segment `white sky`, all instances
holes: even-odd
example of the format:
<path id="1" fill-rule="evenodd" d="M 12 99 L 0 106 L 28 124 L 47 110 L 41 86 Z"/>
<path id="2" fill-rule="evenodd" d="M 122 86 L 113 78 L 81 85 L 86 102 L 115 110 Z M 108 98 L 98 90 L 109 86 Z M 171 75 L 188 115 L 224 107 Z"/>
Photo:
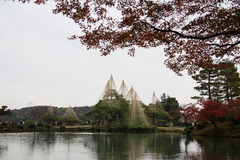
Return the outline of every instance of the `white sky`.
<path id="1" fill-rule="evenodd" d="M 53 5 L 35 5 L 27 3 L 23 4 L 18 2 L 4 1 L 0 1 L 0 101 L 0 106 L 7 105 L 10 109 L 26 107 L 30 102 L 34 105 L 49 105 L 61 107 L 93 105 L 97 103 L 102 94 L 107 81 L 112 73 L 118 89 L 123 78 L 128 88 L 132 86 L 137 92 L 139 96 L 146 105 L 151 102 L 153 90 L 159 99 L 162 92 L 176 98 L 180 104 L 186 104 L 194 101 L 190 97 L 199 94 L 192 88 L 197 85 L 194 80 L 189 76 L 185 75 L 181 77 L 177 76 L 174 72 L 164 66 L 164 53 L 162 48 L 142 49 L 137 49 L 135 57 L 130 57 L 125 50 L 118 50 L 109 56 L 102 57 L 97 50 L 87 50 L 80 42 L 67 40 L 67 37 L 81 32 L 73 21 L 61 15 L 56 15 L 52 14 Z"/>

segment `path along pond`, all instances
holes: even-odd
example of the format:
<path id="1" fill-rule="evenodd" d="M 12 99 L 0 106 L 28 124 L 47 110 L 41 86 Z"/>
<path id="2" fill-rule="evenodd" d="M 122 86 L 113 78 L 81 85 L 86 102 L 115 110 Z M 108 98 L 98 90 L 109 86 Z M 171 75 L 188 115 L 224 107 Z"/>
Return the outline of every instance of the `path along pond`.
<path id="1" fill-rule="evenodd" d="M 202 137 L 187 137 L 181 134 L 173 133 L 138 134 L 114 133 L 98 133 L 62 132 L 53 133 L 0 133 L 0 160 L 158 160 L 156 159 L 163 160 L 240 160 L 240 139 L 230 138 Z"/>

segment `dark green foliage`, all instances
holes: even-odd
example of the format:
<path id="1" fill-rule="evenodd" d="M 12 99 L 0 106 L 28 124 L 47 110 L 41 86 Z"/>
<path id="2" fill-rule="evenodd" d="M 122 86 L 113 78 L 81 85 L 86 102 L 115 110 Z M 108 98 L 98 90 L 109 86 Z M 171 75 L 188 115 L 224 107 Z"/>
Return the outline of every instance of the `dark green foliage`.
<path id="1" fill-rule="evenodd" d="M 109 127 L 109 126 L 114 124 L 115 123 L 124 123 L 126 119 L 126 115 L 127 115 L 129 103 L 121 96 L 116 94 L 115 99 L 111 100 L 111 101 L 107 99 L 108 100 L 101 100 L 95 105 L 91 111 L 86 114 L 86 115 L 91 116 L 93 117 L 94 123 L 95 125 L 105 127 Z"/>
<path id="2" fill-rule="evenodd" d="M 47 110 L 49 106 L 36 106 L 32 107 L 26 107 L 24 108 L 11 110 L 11 114 L 1 116 L 2 120 L 4 121 L 13 122 L 18 124 L 22 122 L 22 121 L 33 120 L 39 123 L 42 119 L 46 116 Z M 79 119 L 87 121 L 89 121 L 91 120 L 89 116 L 87 117 L 86 118 L 85 113 L 90 111 L 91 109 L 91 107 L 74 107 L 74 110 Z M 67 108 L 64 108 L 52 107 L 55 113 L 55 115 L 53 116 L 62 117 L 65 112 Z"/>
<path id="3" fill-rule="evenodd" d="M 171 120 L 171 117 L 168 112 L 162 110 L 158 108 L 155 109 L 150 107 L 147 107 L 145 110 L 146 115 L 148 116 L 152 125 L 159 126 L 163 126 L 163 125 Z"/>
<path id="4" fill-rule="evenodd" d="M 234 63 L 231 62 L 227 60 L 225 60 L 225 61 L 221 63 L 220 67 L 216 68 L 217 67 L 207 67 L 203 68 L 196 74 L 191 77 L 199 84 L 199 85 L 193 88 L 199 92 L 200 92 L 200 96 L 191 97 L 194 99 L 206 99 L 223 102 L 226 100 L 231 100 L 237 98 L 240 94 L 240 81 L 239 74 L 237 71 L 237 67 L 235 67 Z"/>
<path id="5" fill-rule="evenodd" d="M 93 106 L 92 110 L 85 115 L 90 116 L 93 118 L 93 124 L 96 126 L 100 126 L 106 128 L 112 127 L 114 128 L 117 126 L 121 126 L 126 122 L 126 118 L 128 111 L 129 104 L 127 100 L 125 99 L 114 90 L 113 90 L 112 94 L 113 97 L 109 99 L 100 100 L 95 106 Z"/>
<path id="6" fill-rule="evenodd" d="M 66 116 L 62 118 L 61 117 L 60 121 L 69 125 L 80 124 L 81 122 L 81 120 L 72 116 Z"/>
<path id="7" fill-rule="evenodd" d="M 53 125 L 47 124 L 45 124 L 45 127 L 48 131 L 51 130 L 52 126 Z"/>
<path id="8" fill-rule="evenodd" d="M 196 128 L 198 130 L 205 128 L 209 126 L 209 123 L 203 122 L 199 122 L 201 123 L 197 123 Z"/>
<path id="9" fill-rule="evenodd" d="M 61 124 L 60 129 L 61 132 L 65 132 L 66 131 L 66 127 L 62 125 Z"/>
<path id="10" fill-rule="evenodd" d="M 41 119 L 42 121 L 48 124 L 53 124 L 57 121 L 58 121 L 59 118 L 55 115 L 44 115 Z"/>
<path id="11" fill-rule="evenodd" d="M 224 99 L 227 100 L 232 100 L 239 96 L 240 94 L 240 80 L 239 73 L 237 71 L 237 67 L 232 63 L 228 61 L 227 61 L 223 63 L 222 62 L 222 67 L 219 72 L 220 78 L 222 82 L 222 87 L 224 95 Z"/>
<path id="12" fill-rule="evenodd" d="M 0 116 L 3 115 L 7 115 L 11 114 L 10 110 L 5 108 L 7 108 L 7 106 L 2 106 L 0 110 Z"/>
<path id="13" fill-rule="evenodd" d="M 29 128 L 34 129 L 35 129 L 36 125 L 34 121 L 32 120 L 28 120 L 25 122 L 25 126 L 26 124 Z"/>
<path id="14" fill-rule="evenodd" d="M 192 78 L 200 85 L 196 87 L 193 88 L 196 90 L 200 92 L 200 98 L 199 96 L 191 97 L 194 99 L 201 99 L 205 97 L 210 100 L 215 99 L 219 99 L 217 98 L 221 95 L 216 94 L 221 92 L 219 92 L 219 85 L 218 87 L 219 82 L 218 75 L 218 70 L 214 68 L 206 67 L 205 67 L 200 70 L 198 74 L 193 75 Z M 215 93 L 213 93 L 214 91 Z"/>
<path id="15" fill-rule="evenodd" d="M 175 99 L 177 98 L 171 97 L 168 95 L 167 95 L 164 93 L 161 97 L 161 101 L 162 99 L 161 103 L 163 107 L 169 114 L 171 116 L 174 123 L 177 123 L 178 119 L 181 117 L 180 111 L 180 107 L 178 101 Z"/>
<path id="16" fill-rule="evenodd" d="M 194 129 L 194 127 L 193 126 L 189 126 L 185 128 L 184 132 L 186 135 L 190 135 Z"/>
<path id="17" fill-rule="evenodd" d="M 176 99 L 176 98 L 168 96 L 162 96 L 165 97 L 160 99 L 162 100 L 161 103 L 164 109 L 168 112 L 171 110 L 175 110 L 179 109 L 179 104 L 177 100 Z M 165 95 L 164 93 L 163 95 Z"/>
<path id="18" fill-rule="evenodd" d="M 154 132 L 154 131 L 156 128 L 156 126 L 150 125 L 139 124 L 135 125 L 131 125 L 127 123 L 113 123 L 115 124 L 111 124 L 108 129 L 108 131 L 113 132 L 128 132 L 139 133 L 150 132 Z"/>

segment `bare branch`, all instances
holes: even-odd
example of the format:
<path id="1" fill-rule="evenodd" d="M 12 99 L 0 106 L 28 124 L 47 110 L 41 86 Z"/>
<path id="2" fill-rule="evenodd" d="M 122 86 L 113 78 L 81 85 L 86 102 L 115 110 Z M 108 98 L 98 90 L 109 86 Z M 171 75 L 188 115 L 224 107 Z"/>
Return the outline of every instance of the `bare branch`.
<path id="1" fill-rule="evenodd" d="M 225 35 L 239 35 L 240 33 L 240 31 L 236 30 L 237 31 L 229 31 L 216 33 L 209 36 L 196 36 L 186 35 L 174 30 L 170 29 L 161 29 L 157 28 L 154 26 L 146 22 L 142 22 L 145 23 L 151 28 L 156 31 L 162 32 L 166 32 L 173 33 L 181 37 L 181 38 L 190 39 L 205 40 L 220 36 Z"/>
<path id="2" fill-rule="evenodd" d="M 208 44 L 206 45 L 221 47 L 219 48 L 224 47 L 229 47 L 230 48 L 235 46 L 239 44 L 240 44 L 240 41 L 235 42 L 237 43 L 229 44 L 222 44 L 224 45 L 216 44 Z"/>

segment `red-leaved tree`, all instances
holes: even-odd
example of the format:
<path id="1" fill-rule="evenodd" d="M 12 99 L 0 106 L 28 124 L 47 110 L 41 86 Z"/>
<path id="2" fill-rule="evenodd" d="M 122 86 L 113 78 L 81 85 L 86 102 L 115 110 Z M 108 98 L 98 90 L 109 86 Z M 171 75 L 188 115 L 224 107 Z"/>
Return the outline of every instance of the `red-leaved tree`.
<path id="1" fill-rule="evenodd" d="M 204 101 L 199 101 L 195 104 L 190 104 L 186 107 L 181 108 L 181 112 L 186 122 L 192 122 L 190 123 L 200 122 L 206 122 L 210 123 L 216 128 L 218 128 L 217 124 L 219 120 L 219 118 L 224 117 L 224 116 L 229 114 L 229 106 L 225 104 L 211 100 L 202 100 Z"/>
<path id="2" fill-rule="evenodd" d="M 189 104 L 185 106 L 180 108 L 180 111 L 183 117 L 185 122 L 188 123 L 194 123 L 192 124 L 196 123 L 196 119 L 198 112 L 199 108 L 198 108 L 193 104 Z"/>
<path id="3" fill-rule="evenodd" d="M 239 121 L 240 119 L 240 99 L 236 99 L 234 100 L 229 100 L 228 103 L 228 113 L 227 117 L 235 123 Z"/>
<path id="4" fill-rule="evenodd" d="M 207 100 L 205 101 L 199 101 L 198 104 L 199 105 L 201 109 L 199 110 L 197 115 L 196 118 L 197 120 L 211 123 L 215 128 L 218 128 L 217 124 L 220 117 L 224 117 L 227 113 L 228 112 L 227 109 L 228 108 L 227 105 L 223 104 L 222 103 L 211 100 Z"/>

